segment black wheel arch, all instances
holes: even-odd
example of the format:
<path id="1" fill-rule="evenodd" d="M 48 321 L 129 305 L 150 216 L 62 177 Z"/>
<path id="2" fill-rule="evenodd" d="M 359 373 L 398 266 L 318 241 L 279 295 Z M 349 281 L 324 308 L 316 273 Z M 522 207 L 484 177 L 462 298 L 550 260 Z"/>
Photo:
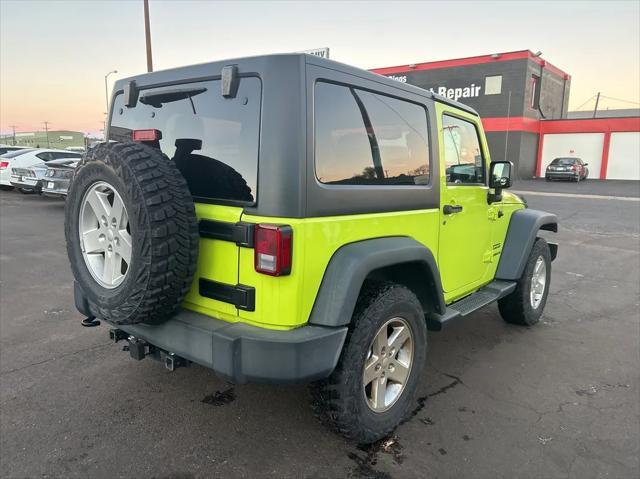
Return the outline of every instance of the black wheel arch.
<path id="1" fill-rule="evenodd" d="M 334 253 L 328 264 L 311 312 L 309 320 L 310 324 L 336 327 L 346 325 L 350 323 L 359 295 L 365 282 L 369 280 L 378 280 L 391 281 L 406 286 L 416 294 L 425 312 L 434 312 L 443 314 L 446 309 L 440 275 L 434 255 L 429 248 L 410 237 L 384 237 L 345 244 Z"/>
<path id="2" fill-rule="evenodd" d="M 514 212 L 511 217 L 495 277 L 504 280 L 518 280 L 521 276 L 532 248 L 541 229 L 557 233 L 558 229 L 558 220 L 555 214 L 533 209 L 522 209 Z M 554 243 L 549 243 L 552 261 L 556 257 L 558 245 Z"/>

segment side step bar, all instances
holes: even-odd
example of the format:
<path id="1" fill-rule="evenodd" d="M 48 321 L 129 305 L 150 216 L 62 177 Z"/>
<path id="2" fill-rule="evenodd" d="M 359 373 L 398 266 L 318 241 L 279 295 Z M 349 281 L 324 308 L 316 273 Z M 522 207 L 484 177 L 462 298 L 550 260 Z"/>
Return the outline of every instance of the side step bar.
<path id="1" fill-rule="evenodd" d="M 494 281 L 468 296 L 447 306 L 445 313 L 441 315 L 437 314 L 432 314 L 427 317 L 427 326 L 429 331 L 438 331 L 442 330 L 446 323 L 457 318 L 466 316 L 479 309 L 509 294 L 515 290 L 516 286 L 516 281 L 493 280 Z"/>

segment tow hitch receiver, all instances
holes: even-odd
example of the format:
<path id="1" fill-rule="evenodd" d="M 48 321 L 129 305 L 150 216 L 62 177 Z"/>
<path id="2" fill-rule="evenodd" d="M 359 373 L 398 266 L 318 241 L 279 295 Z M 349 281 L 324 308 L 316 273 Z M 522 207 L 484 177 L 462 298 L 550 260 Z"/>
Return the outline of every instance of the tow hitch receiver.
<path id="1" fill-rule="evenodd" d="M 190 367 L 191 361 L 172 353 L 157 347 L 143 340 L 130 335 L 122 330 L 112 328 L 109 332 L 109 336 L 112 341 L 116 343 L 122 340 L 127 340 L 128 344 L 124 346 L 123 350 L 128 351 L 133 359 L 140 360 L 150 357 L 155 360 L 163 362 L 166 368 L 170 371 L 183 367 Z"/>
<path id="2" fill-rule="evenodd" d="M 121 330 L 117 329 L 110 329 L 109 332 L 109 338 L 115 343 L 119 342 L 120 340 L 124 340 L 128 338 L 128 334 L 125 332 Z"/>

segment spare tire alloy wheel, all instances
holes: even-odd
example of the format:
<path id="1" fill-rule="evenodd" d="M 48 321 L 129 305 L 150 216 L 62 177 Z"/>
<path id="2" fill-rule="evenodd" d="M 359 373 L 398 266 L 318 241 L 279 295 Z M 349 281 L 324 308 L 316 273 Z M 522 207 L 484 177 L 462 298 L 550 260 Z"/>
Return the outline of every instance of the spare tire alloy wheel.
<path id="1" fill-rule="evenodd" d="M 118 325 L 143 323 L 154 324 L 165 321 L 180 309 L 183 299 L 191 288 L 197 265 L 199 236 L 194 203 L 186 182 L 175 164 L 158 149 L 143 144 L 127 142 L 101 144 L 89 150 L 74 172 L 65 206 L 65 234 L 70 265 L 76 281 L 76 303 L 84 314 Z"/>
<path id="2" fill-rule="evenodd" d="M 104 288 L 111 289 L 120 285 L 125 278 L 131 264 L 132 252 L 132 241 L 128 214 L 122 198 L 116 189 L 110 184 L 104 181 L 93 183 L 86 191 L 82 200 L 78 225 L 82 254 L 86 265 L 93 278 Z"/>
<path id="3" fill-rule="evenodd" d="M 368 407 L 375 412 L 384 412 L 394 405 L 403 392 L 410 373 L 413 359 L 413 338 L 411 330 L 405 319 L 396 317 L 385 323 L 378 331 L 369 349 L 365 363 L 363 375 L 363 389 Z"/>

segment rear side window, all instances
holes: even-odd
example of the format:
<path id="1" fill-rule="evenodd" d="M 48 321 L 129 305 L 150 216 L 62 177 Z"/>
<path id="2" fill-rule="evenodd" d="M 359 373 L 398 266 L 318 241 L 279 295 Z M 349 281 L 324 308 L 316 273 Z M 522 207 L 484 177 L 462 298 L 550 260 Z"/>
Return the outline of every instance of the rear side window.
<path id="1" fill-rule="evenodd" d="M 353 185 L 404 185 L 427 184 L 429 180 L 429 160 L 427 114 L 425 108 L 416 104 L 375 93 L 339 85 L 320 82 L 315 87 L 315 165 L 317 179 L 324 184 Z"/>
<path id="2" fill-rule="evenodd" d="M 36 154 L 36 157 L 46 162 L 55 159 L 52 152 L 44 152 Z"/>
<path id="3" fill-rule="evenodd" d="M 256 201 L 261 93 L 261 80 L 255 77 L 241 78 L 235 99 L 222 97 L 220 80 L 192 83 L 140 91 L 138 102 L 134 108 L 124 107 L 124 95 L 118 95 L 114 102 L 109 135 L 111 141 L 131 141 L 132 131 L 138 129 L 155 129 L 160 131 L 162 136 L 159 142 L 161 151 L 174 161 L 185 178 L 192 194 L 196 200 L 211 202 L 226 201 L 250 204 Z"/>

